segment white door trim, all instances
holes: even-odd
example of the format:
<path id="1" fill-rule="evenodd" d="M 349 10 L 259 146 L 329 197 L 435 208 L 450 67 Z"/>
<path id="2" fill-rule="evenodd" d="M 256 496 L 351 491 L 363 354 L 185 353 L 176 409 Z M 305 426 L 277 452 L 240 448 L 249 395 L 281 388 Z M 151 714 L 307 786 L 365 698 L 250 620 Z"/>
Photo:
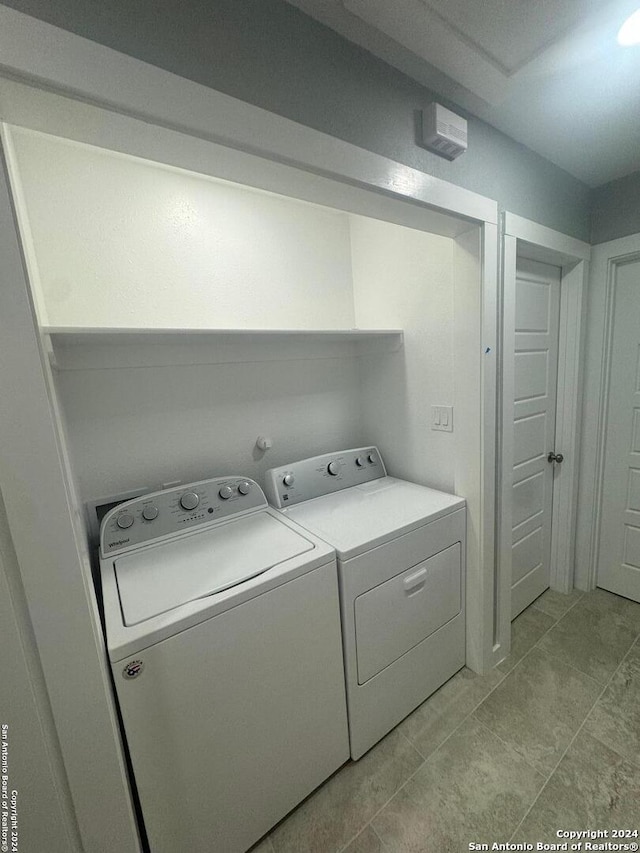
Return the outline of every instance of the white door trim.
<path id="1" fill-rule="evenodd" d="M 499 343 L 499 235 L 497 226 L 485 223 L 481 229 L 482 291 L 480 295 L 480 312 L 481 316 L 480 343 L 481 372 L 480 395 L 481 422 L 480 427 L 480 490 L 481 504 L 480 517 L 482 525 L 478 558 L 483 583 L 475 593 L 467 576 L 467 602 L 471 593 L 478 596 L 483 611 L 476 627 L 471 624 L 467 615 L 467 665 L 481 673 L 488 673 L 502 657 L 500 646 L 503 637 L 499 634 L 496 575 L 497 570 L 496 549 L 496 513 L 498 484 L 496 475 L 498 454 L 497 436 L 498 426 L 498 384 L 497 380 Z M 472 642 L 476 637 L 483 642 L 476 654 L 476 661 L 470 655 L 471 644 L 469 638 L 470 630 Z"/>
<path id="2" fill-rule="evenodd" d="M 129 120 L 168 133 L 179 133 L 238 152 L 249 152 L 275 164 L 285 164 L 404 202 L 408 207 L 429 209 L 464 219 L 460 232 L 479 224 L 482 290 L 477 293 L 473 320 L 481 346 L 479 430 L 475 440 L 474 502 L 480 508 L 474 524 L 480 527 L 476 560 L 479 571 L 470 594 L 477 594 L 479 619 L 469 624 L 472 667 L 484 672 L 495 663 L 494 576 L 496 409 L 497 204 L 491 200 L 128 57 L 0 5 L 0 48 L 4 73 L 21 82 L 0 86 L 0 115 L 4 120 L 66 137 L 64 103 L 71 107 L 82 100 L 87 109 L 102 113 L 103 146 L 117 149 L 122 143 L 110 120 Z M 15 378 L 8 369 L 17 363 L 24 392 L 0 421 L 0 442 L 12 448 L 12 458 L 0 471 L 0 486 L 4 493 L 65 764 L 86 853 L 102 853 L 107 840 L 123 851 L 139 849 L 135 828 L 131 824 L 117 727 L 110 703 L 107 666 L 101 655 L 100 627 L 88 587 L 90 583 L 85 546 L 81 543 L 78 505 L 65 455 L 64 440 L 28 287 L 10 198 L 0 198 L 1 240 L 13 241 L 14 269 L 6 280 L 8 301 L 17 306 L 10 335 L 0 335 L 0 378 L 12 389 Z M 88 783 L 87 755 L 102 756 L 99 794 Z M 60 596 L 72 604 L 72 618 L 53 623 L 50 609 L 65 612 Z M 33 97 L 27 102 L 14 99 L 27 82 Z M 107 809 L 101 795 L 107 789 L 118 804 Z M 30 458 L 24 470 L 13 470 L 14 461 Z M 104 726 L 96 725 L 93 714 L 102 715 Z M 36 507 L 38 523 L 30 521 Z M 108 817 L 109 830 L 101 823 Z"/>
<path id="3" fill-rule="evenodd" d="M 339 179 L 425 204 L 476 221 L 498 224 L 497 203 L 483 196 L 239 100 L 13 10 L 0 4 L 0 51 L 3 74 L 57 92 L 95 104 L 114 112 L 137 117 L 149 122 L 279 162 L 302 167 L 306 171 Z M 35 129 L 48 130 L 33 123 Z"/>
<path id="4" fill-rule="evenodd" d="M 509 460 L 513 457 L 512 422 L 512 408 L 505 402 L 513 399 L 514 383 L 514 349 L 516 264 L 519 256 L 559 266 L 562 270 L 556 423 L 556 447 L 564 453 L 565 460 L 555 479 L 551 555 L 551 588 L 567 593 L 573 586 L 575 555 L 575 527 L 576 523 L 581 403 L 581 356 L 584 333 L 584 316 L 586 279 L 590 248 L 588 244 L 511 213 L 505 213 L 503 251 L 501 384 L 500 484 L 498 515 L 498 625 L 503 637 L 510 635 L 511 591 L 511 540 L 512 536 L 511 475 Z"/>
<path id="5" fill-rule="evenodd" d="M 517 215 L 506 211 L 504 217 L 504 234 L 511 236 L 528 245 L 535 255 L 532 259 L 564 267 L 573 265 L 581 261 L 589 261 L 591 254 L 591 248 L 589 244 Z"/>
<path id="6" fill-rule="evenodd" d="M 455 489 L 467 497 L 467 581 L 466 585 L 467 621 L 466 661 L 468 667 L 479 673 L 487 673 L 500 659 L 496 638 L 495 611 L 495 565 L 496 447 L 497 331 L 497 286 L 498 228 L 491 224 L 484 224 L 480 229 L 474 228 L 456 238 L 454 252 L 455 283 L 454 288 L 454 322 L 457 423 L 455 430 Z M 474 277 L 465 272 L 470 268 L 478 269 L 483 283 L 481 293 L 473 283 Z"/>
<path id="7" fill-rule="evenodd" d="M 592 301 L 589 308 L 593 313 L 593 320 L 601 331 L 597 338 L 589 342 L 589 354 L 593 359 L 596 369 L 585 385 L 585 438 L 582 456 L 580 493 L 580 563 L 581 571 L 578 577 L 578 587 L 588 590 L 595 589 L 597 581 L 597 565 L 600 542 L 604 473 L 608 420 L 608 412 L 617 272 L 620 265 L 640 260 L 639 239 L 638 234 L 595 246 L 593 254 L 592 279 Z M 601 303 L 594 283 L 598 281 L 605 281 L 604 299 Z M 588 411 L 594 404 L 597 408 L 597 417 L 587 419 Z"/>

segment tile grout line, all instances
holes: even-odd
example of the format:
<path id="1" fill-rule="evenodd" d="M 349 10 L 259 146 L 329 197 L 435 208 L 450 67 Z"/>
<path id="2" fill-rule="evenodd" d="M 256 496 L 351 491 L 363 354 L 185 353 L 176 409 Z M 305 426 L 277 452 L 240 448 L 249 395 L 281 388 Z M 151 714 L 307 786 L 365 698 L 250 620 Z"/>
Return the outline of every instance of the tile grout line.
<path id="1" fill-rule="evenodd" d="M 601 681 L 591 675 L 576 667 L 574 664 L 570 663 L 560 656 L 546 649 L 539 647 L 537 643 L 529 651 L 525 657 L 534 650 L 536 650 L 570 668 L 576 673 L 589 679 L 599 686 L 607 686 L 618 668 L 619 664 L 616 665 L 616 669 L 609 675 L 606 682 Z M 624 658 L 619 662 L 621 663 Z"/>
<path id="2" fill-rule="evenodd" d="M 499 670 L 506 678 L 524 659 L 528 655 L 532 648 L 536 647 L 541 640 L 552 630 L 556 627 L 563 618 L 581 601 L 585 594 L 585 592 L 555 621 L 540 636 L 533 645 L 506 673 L 502 670 Z M 533 608 L 539 612 L 553 619 L 554 617 L 550 614 L 536 606 L 534 602 L 521 613 L 525 613 L 529 608 Z M 493 668 L 498 669 L 502 663 L 506 662 L 507 657 Z"/>
<path id="3" fill-rule="evenodd" d="M 344 846 L 339 848 L 337 853 L 343 853 L 354 840 L 369 826 L 375 833 L 375 829 L 372 825 L 372 822 L 391 801 L 422 768 L 426 762 L 424 759 L 416 769 L 405 781 L 372 816 L 359 830 L 355 835 L 350 838 Z"/>
<path id="4" fill-rule="evenodd" d="M 420 765 L 359 830 L 337 853 L 343 853 L 354 840 L 368 827 L 373 831 L 384 849 L 388 849 L 376 831 L 373 822 L 377 817 L 396 796 L 417 774 L 424 766 L 473 715 L 479 707 L 504 681 L 538 645 L 541 640 L 588 594 L 583 591 L 581 596 L 540 636 L 536 642 L 514 666 L 508 673 L 504 673 L 496 666 L 490 671 L 498 673 L 502 676 L 498 682 L 472 709 L 437 747 L 426 758 L 418 748 L 403 731 L 398 731 L 423 760 Z M 591 706 L 583 722 L 573 737 L 557 763 L 546 778 L 521 755 L 523 761 L 544 779 L 544 783 L 530 807 L 514 831 L 512 839 L 535 804 L 570 747 L 586 722 L 592 711 L 617 671 L 640 638 L 640 632 L 638 636 Z M 559 660 L 581 675 L 591 679 L 596 685 L 601 686 L 600 682 L 578 669 L 558 658 L 553 658 Z M 509 746 L 486 725 L 474 717 L 481 725 L 495 736 L 506 746 Z M 548 616 L 552 616 L 539 608 L 534 608 Z M 545 650 L 539 649 L 545 655 Z M 536 607 L 533 602 L 531 607 Z"/>
<path id="5" fill-rule="evenodd" d="M 538 643 L 546 636 L 546 631 L 539 639 L 522 657 L 504 677 L 508 677 L 530 656 L 533 651 L 537 651 L 546 656 L 561 663 L 571 669 L 579 675 L 592 681 L 598 686 L 602 686 L 603 683 L 594 678 L 590 675 L 584 672 L 562 658 L 552 653 L 545 649 L 539 647 Z M 607 681 L 605 687 L 609 682 L 615 672 L 615 670 Z"/>
<path id="6" fill-rule="evenodd" d="M 634 759 L 632 759 L 627 756 L 623 755 L 620 751 L 609 744 L 605 743 L 601 738 L 594 734 L 590 732 L 589 735 L 591 737 L 607 749 L 614 753 L 623 761 L 633 766 L 634 769 L 640 770 L 640 763 Z"/>
<path id="7" fill-rule="evenodd" d="M 624 761 L 631 764 L 636 767 L 640 768 L 640 762 L 623 755 L 620 751 L 609 744 L 605 743 L 601 738 L 594 734 L 589 733 L 594 739 L 617 755 Z M 614 678 L 620 668 L 636 646 L 640 647 L 640 632 L 625 656 L 612 676 L 610 680 Z M 594 709 L 591 709 L 588 716 L 589 717 Z M 588 717 L 583 724 L 587 722 Z"/>
<path id="8" fill-rule="evenodd" d="M 384 842 L 379 837 L 372 823 L 376 818 L 405 786 L 409 783 L 432 757 L 450 740 L 469 719 L 473 716 L 475 712 L 504 681 L 508 676 L 495 667 L 490 671 L 496 671 L 502 676 L 498 682 L 472 709 L 437 747 L 426 758 L 423 754 L 402 731 L 399 732 L 423 760 L 420 765 L 376 812 L 370 819 L 337 853 L 343 853 L 352 842 L 369 826 L 379 839 L 384 848 Z M 546 778 L 539 771 L 532 767 L 527 760 L 520 756 L 524 762 L 543 778 L 544 782 L 539 793 L 543 790 L 550 777 Z M 507 746 L 502 739 L 478 719 L 473 717 L 481 726 L 495 736 L 502 743 Z M 550 626 L 550 629 L 555 626 Z M 481 678 L 484 676 L 477 676 Z M 523 658 L 527 656 L 529 652 Z"/>
<path id="9" fill-rule="evenodd" d="M 505 679 L 506 675 L 498 670 L 494 667 L 490 672 L 497 672 L 502 676 L 498 682 L 472 709 L 435 749 L 426 758 L 418 748 L 408 737 L 402 730 L 398 732 L 410 745 L 417 754 L 422 758 L 422 762 L 419 766 L 389 798 L 346 844 L 337 851 L 337 853 L 342 853 L 369 825 L 384 846 L 384 842 L 379 838 L 378 834 L 372 824 L 375 819 L 394 798 L 415 776 L 424 766 L 464 724 L 473 714 L 477 709 Z M 486 676 L 476 676 L 481 678 Z"/>
<path id="10" fill-rule="evenodd" d="M 505 677 L 511 674 L 530 654 L 536 648 L 544 654 L 568 666 L 578 673 L 589 678 L 597 684 L 607 686 L 620 665 L 640 637 L 640 632 L 638 632 L 629 649 L 609 677 L 606 682 L 602 682 L 567 661 L 555 653 L 540 647 L 540 644 L 546 635 L 556 627 L 569 612 L 577 606 L 588 593 L 583 593 L 565 612 L 557 621 L 546 630 L 508 672 L 504 674 Z M 539 610 L 539 608 L 535 608 L 535 603 L 529 606 Z"/>
<path id="11" fill-rule="evenodd" d="M 498 682 L 472 709 L 437 747 L 426 758 L 416 745 L 406 736 L 404 732 L 399 732 L 423 759 L 422 763 L 416 770 L 394 793 L 380 808 L 360 830 L 357 834 L 353 836 L 345 846 L 337 852 L 342 853 L 355 838 L 369 825 L 374 832 L 379 837 L 372 824 L 375 819 L 391 801 L 425 765 L 448 741 L 475 713 L 475 712 L 504 681 L 538 644 L 532 647 L 514 667 L 506 674 L 494 666 L 491 672 L 497 672 L 502 676 Z M 539 639 L 538 642 L 551 630 L 558 624 L 560 620 L 581 601 L 585 594 L 584 592 L 549 628 Z M 545 780 L 539 793 L 543 790 L 556 768 L 554 768 L 546 779 L 542 773 L 531 765 L 523 756 L 520 756 L 525 763 Z M 497 738 L 507 747 L 507 744 L 487 726 L 475 717 L 472 718 L 476 721 Z M 589 678 L 591 677 L 572 667 L 570 667 L 581 675 Z M 601 684 L 594 679 L 591 679 L 599 686 Z M 600 693 L 595 701 L 599 699 L 601 694 Z M 382 839 L 379 839 L 383 845 L 384 846 Z M 545 613 L 537 608 L 540 612 Z M 544 614 L 549 616 L 552 614 Z M 481 678 L 484 676 L 477 676 Z"/>
<path id="12" fill-rule="evenodd" d="M 556 620 L 545 633 L 545 634 L 552 629 L 557 626 L 560 621 L 573 609 L 582 601 L 585 596 L 584 592 L 556 619 Z M 551 616 L 551 615 L 542 610 L 540 612 L 547 613 L 545 614 Z M 531 606 L 536 608 L 535 602 Z"/>
<path id="13" fill-rule="evenodd" d="M 600 700 L 620 668 L 638 641 L 638 636 L 621 661 L 616 669 L 602 689 L 589 709 L 583 721 L 574 734 L 563 753 L 536 797 L 518 825 L 509 839 L 510 843 L 532 810 L 554 774 L 574 742 L 584 727 L 592 712 L 596 705 Z M 618 755 L 617 751 L 613 750 Z"/>
<path id="14" fill-rule="evenodd" d="M 422 754 L 403 732 L 398 730 L 400 723 L 392 731 L 397 730 L 399 735 L 410 745 L 413 750 L 422 760 L 416 769 L 405 781 L 401 786 L 397 788 L 394 792 L 372 816 L 346 843 L 346 844 L 338 849 L 337 853 L 343 853 L 348 847 L 369 825 L 376 835 L 372 822 L 378 815 L 404 787 L 422 768 L 427 761 Z M 382 839 L 379 839 L 383 845 Z"/>
<path id="15" fill-rule="evenodd" d="M 361 829 L 337 853 L 341 853 L 369 826 L 385 850 L 385 845 L 373 826 L 373 822 L 376 818 L 393 799 L 414 777 L 424 766 L 471 717 L 501 742 L 507 748 L 514 749 L 478 718 L 474 716 L 475 712 L 534 649 L 538 648 L 538 644 L 546 634 L 554 628 L 583 598 L 584 594 L 569 607 L 557 621 L 553 623 L 512 669 L 506 674 L 494 667 L 492 671 L 498 671 L 502 677 L 498 682 L 473 708 L 450 733 L 426 758 L 423 754 L 404 732 L 399 732 L 404 738 L 424 760 L 420 765 L 379 809 Z M 607 688 L 609 684 L 640 638 L 640 632 L 627 652 L 607 681 L 604 685 L 592 677 L 563 660 L 549 653 L 542 649 L 538 649 L 541 653 L 546 654 L 564 664 L 580 675 L 589 679 L 602 689 L 591 705 L 585 718 L 572 738 L 556 764 L 546 777 L 525 758 L 514 750 L 525 763 L 544 780 L 540 790 L 531 805 L 511 836 L 511 840 L 522 824 L 552 777 L 566 753 L 584 726 L 593 709 Z"/>
<path id="16" fill-rule="evenodd" d="M 554 627 L 562 619 L 584 598 L 587 593 L 581 591 L 581 595 L 558 617 L 552 626 L 550 626 L 549 630 Z M 535 600 L 530 606 L 550 617 L 554 618 L 552 614 L 546 612 L 536 605 Z"/>
<path id="17" fill-rule="evenodd" d="M 591 678 L 595 683 L 608 685 L 618 668 L 621 664 L 640 637 L 640 631 L 636 633 L 636 637 L 632 642 L 630 647 L 614 670 L 608 678 L 606 682 L 602 682 L 598 679 L 580 669 L 557 654 L 547 649 L 540 648 L 540 643 L 549 632 L 554 629 L 571 610 L 588 594 L 584 592 L 581 597 L 565 612 L 562 617 L 543 634 L 539 638 L 518 663 L 514 667 L 514 668 L 531 652 L 533 648 L 539 648 L 543 652 L 551 657 L 564 663 L 576 671 Z"/>
<path id="18" fill-rule="evenodd" d="M 640 635 L 634 641 L 628 651 L 603 686 L 601 682 L 554 654 L 545 649 L 540 648 L 539 644 L 548 633 L 555 628 L 564 617 L 581 601 L 585 594 L 584 592 L 538 639 L 516 663 L 504 676 L 503 680 L 513 673 L 530 655 L 536 649 L 542 654 L 551 658 L 570 668 L 579 675 L 590 679 L 596 685 L 602 688 L 594 702 L 580 727 L 585 723 L 592 710 L 618 669 L 635 644 Z M 550 779 L 565 753 L 564 752 L 558 762 L 546 777 L 539 769 L 535 767 L 515 748 L 502 739 L 489 725 L 485 723 L 476 716 L 473 718 L 480 723 L 483 727 L 493 735 L 498 738 L 503 745 L 515 751 L 522 760 L 545 780 L 538 797 Z M 474 715 L 477 709 L 485 700 L 483 699 L 471 714 Z M 529 606 L 537 609 L 542 613 L 544 612 L 533 604 Z M 492 691 L 484 698 L 487 699 Z"/>
<path id="19" fill-rule="evenodd" d="M 383 851 L 388 849 L 383 840 L 382 840 L 377 832 L 374 827 L 370 824 L 368 824 L 368 825 L 373 833 L 380 843 L 381 847 Z"/>
<path id="20" fill-rule="evenodd" d="M 375 837 L 379 843 L 382 853 L 389 850 L 388 846 L 384 842 L 371 823 L 367 823 L 363 828 L 359 834 L 352 839 L 351 843 L 360 836 L 360 834 L 368 828 Z M 338 853 L 343 853 L 346 848 L 342 848 Z"/>
<path id="21" fill-rule="evenodd" d="M 416 769 L 394 792 L 342 847 L 337 849 L 335 853 L 342 853 L 369 827 L 385 851 L 389 849 L 375 829 L 373 822 L 395 797 L 400 793 L 425 765 L 460 729 L 474 714 L 477 710 L 504 681 L 529 655 L 535 649 L 564 664 L 580 675 L 589 679 L 602 688 L 589 710 L 585 718 L 547 778 L 515 750 L 521 759 L 535 772 L 544 779 L 544 783 L 531 805 L 511 836 L 512 839 L 534 806 L 569 749 L 584 726 L 591 713 L 620 667 L 624 662 L 636 644 L 640 642 L 640 632 L 623 658 L 604 686 L 591 676 L 543 649 L 538 649 L 538 645 L 547 634 L 573 609 L 578 605 L 588 593 L 581 591 L 581 595 L 561 616 L 557 618 L 513 667 L 509 672 L 505 673 L 496 666 L 491 671 L 501 676 L 497 683 L 471 710 L 438 746 L 426 757 L 404 732 L 395 727 L 399 734 L 411 747 L 422 760 Z M 507 744 L 477 717 L 472 718 L 510 749 L 515 749 Z M 554 618 L 551 614 L 547 613 L 532 603 L 530 606 L 547 616 Z M 276 853 L 270 834 L 267 838 L 271 845 L 271 850 Z M 482 678 L 487 676 L 476 676 Z"/>
<path id="22" fill-rule="evenodd" d="M 540 776 L 543 782 L 541 789 L 545 786 L 550 777 L 551 773 L 548 777 L 526 759 L 516 748 L 505 741 L 485 723 L 477 717 L 472 718 L 484 729 L 499 741 L 505 748 L 514 753 L 535 773 Z"/>

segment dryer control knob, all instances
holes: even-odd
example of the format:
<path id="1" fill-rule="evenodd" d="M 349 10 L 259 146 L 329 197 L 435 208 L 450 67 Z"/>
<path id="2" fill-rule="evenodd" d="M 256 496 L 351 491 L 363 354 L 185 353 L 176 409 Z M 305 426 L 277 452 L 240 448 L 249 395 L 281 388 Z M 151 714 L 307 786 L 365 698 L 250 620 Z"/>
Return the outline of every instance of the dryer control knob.
<path id="1" fill-rule="evenodd" d="M 373 454 L 369 454 L 367 458 L 369 463 L 372 464 L 376 461 L 375 455 Z"/>
<path id="2" fill-rule="evenodd" d="M 127 512 L 124 512 L 117 517 L 117 524 L 119 528 L 123 529 L 127 529 L 133 525 L 134 521 L 133 515 Z"/>
<path id="3" fill-rule="evenodd" d="M 219 491 L 219 496 L 222 500 L 226 500 L 230 499 L 233 495 L 233 491 L 231 487 L 227 486 L 223 486 Z"/>
<path id="4" fill-rule="evenodd" d="M 145 520 L 150 521 L 154 520 L 158 516 L 159 512 L 158 508 L 154 505 L 145 506 L 142 512 L 142 515 Z"/>
<path id="5" fill-rule="evenodd" d="M 365 463 L 365 461 L 363 457 L 358 457 L 355 459 L 355 463 L 358 468 L 363 467 Z"/>
<path id="6" fill-rule="evenodd" d="M 286 474 L 283 478 L 283 484 L 287 487 L 288 487 L 292 486 L 295 480 L 294 475 L 292 474 Z"/>
<path id="7" fill-rule="evenodd" d="M 238 484 L 238 492 L 242 495 L 248 495 L 251 489 L 251 484 L 247 481 L 243 481 Z"/>
<path id="8" fill-rule="evenodd" d="M 340 471 L 340 465 L 338 461 L 333 461 L 328 464 L 327 471 L 332 476 L 336 476 Z"/>
<path id="9" fill-rule="evenodd" d="M 180 503 L 182 508 L 188 511 L 195 509 L 198 505 L 200 501 L 199 496 L 194 492 L 188 492 L 181 496 Z"/>

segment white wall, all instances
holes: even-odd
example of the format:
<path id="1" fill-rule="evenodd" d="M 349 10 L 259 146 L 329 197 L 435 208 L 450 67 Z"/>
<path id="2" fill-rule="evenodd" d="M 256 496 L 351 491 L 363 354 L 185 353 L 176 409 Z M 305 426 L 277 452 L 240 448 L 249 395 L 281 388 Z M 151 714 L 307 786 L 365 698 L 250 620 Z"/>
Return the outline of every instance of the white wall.
<path id="1" fill-rule="evenodd" d="M 351 221 L 352 260 L 357 321 L 360 326 L 384 326 L 404 328 L 405 349 L 391 355 L 372 356 L 361 360 L 361 380 L 364 428 L 367 441 L 378 443 L 390 473 L 449 491 L 454 491 L 454 433 L 431 431 L 431 405 L 454 405 L 453 346 L 454 295 L 453 280 L 453 243 L 451 239 L 396 225 L 354 216 Z"/>
<path id="2" fill-rule="evenodd" d="M 360 359 L 337 356 L 262 361 L 243 354 L 239 363 L 178 365 L 61 371 L 57 377 L 75 474 L 84 500 L 178 479 L 182 481 L 235 472 L 261 479 L 265 469 L 285 461 L 376 440 L 394 472 L 449 490 L 453 488 L 452 435 L 429 430 L 431 403 L 453 403 L 452 323 L 453 319 L 452 244 L 451 239 L 274 195 L 20 128 L 11 131 L 22 218 L 36 294 L 41 298 L 41 322 L 63 326 L 349 328 L 355 325 L 354 300 L 359 304 L 357 325 L 406 328 L 405 351 Z M 274 448 L 264 455 L 255 451 L 255 439 L 261 433 L 274 438 Z"/>
<path id="3" fill-rule="evenodd" d="M 29 227 L 32 249 L 29 255 L 34 290 L 42 295 L 41 322 L 62 326 L 270 328 L 350 328 L 354 319 L 351 280 L 348 220 L 344 213 L 92 147 L 15 127 L 12 136 L 22 197 L 23 230 Z"/>
<path id="4" fill-rule="evenodd" d="M 34 286 L 41 299 L 41 322 L 59 326 L 269 328 L 401 327 L 405 330 L 405 350 L 355 360 L 347 358 L 64 371 L 57 375 L 75 470 L 83 499 L 92 499 L 133 488 L 235 472 L 260 479 L 265 469 L 292 459 L 371 441 L 378 443 L 393 473 L 448 490 L 454 490 L 454 435 L 430 430 L 432 404 L 453 404 L 453 241 L 447 237 L 321 207 L 20 128 L 11 131 L 22 218 Z M 265 456 L 255 452 L 255 438 L 267 432 L 276 444 Z"/>
<path id="5" fill-rule="evenodd" d="M 66 418 L 74 468 L 83 499 L 96 498 L 139 486 L 153 486 L 176 479 L 184 482 L 217 475 L 243 474 L 261 481 L 264 470 L 291 460 L 365 442 L 360 421 L 357 363 L 355 358 L 321 358 L 260 362 L 60 372 L 56 378 Z M 269 435 L 275 443 L 272 449 L 263 454 L 254 447 L 258 434 Z"/>
<path id="6" fill-rule="evenodd" d="M 453 244 L 450 238 L 313 205 L 21 128 L 11 130 L 23 226 L 36 293 L 41 295 L 41 322 L 59 326 L 269 328 L 349 328 L 355 325 L 405 328 L 405 349 L 399 353 L 353 359 L 295 361 L 61 372 L 58 378 L 77 477 L 84 499 L 180 478 L 189 479 L 234 471 L 259 478 L 266 468 L 294 458 L 376 440 L 394 473 L 452 491 L 454 487 L 453 436 L 430 430 L 431 404 L 453 404 Z M 273 435 L 276 447 L 263 457 L 255 453 L 255 437 L 263 432 Z"/>
<path id="7" fill-rule="evenodd" d="M 18 827 L 19 849 L 27 851 L 49 851 L 53 853 L 70 853 L 81 849 L 51 712 L 19 575 L 19 571 L 7 522 L 3 500 L 0 494 L 0 631 L 2 638 L 0 661 L 0 681 L 2 696 L 0 723 L 8 726 L 9 791 L 18 790 Z"/>
<path id="8" fill-rule="evenodd" d="M 289 354 L 280 360 L 260 361 L 242 343 L 237 343 L 239 362 L 150 366 L 119 369 L 70 369 L 56 373 L 76 477 L 84 501 L 136 488 L 153 488 L 173 480 L 189 481 L 229 473 L 245 474 L 261 482 L 265 469 L 299 458 L 371 442 L 378 443 L 392 473 L 450 491 L 454 489 L 453 434 L 430 430 L 430 405 L 453 404 L 453 240 L 381 221 L 350 216 L 354 296 L 358 307 L 358 325 L 405 328 L 405 347 L 398 352 L 356 357 L 317 348 L 300 349 L 298 359 Z M 260 434 L 271 436 L 275 446 L 263 454 L 254 445 Z M 277 347 L 268 356 L 277 359 Z"/>

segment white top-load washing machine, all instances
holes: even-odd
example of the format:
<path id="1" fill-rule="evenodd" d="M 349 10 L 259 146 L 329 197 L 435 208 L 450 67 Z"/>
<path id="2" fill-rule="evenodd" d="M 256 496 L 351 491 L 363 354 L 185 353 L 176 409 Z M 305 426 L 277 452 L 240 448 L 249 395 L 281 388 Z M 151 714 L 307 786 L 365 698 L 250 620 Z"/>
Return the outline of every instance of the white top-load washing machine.
<path id="1" fill-rule="evenodd" d="M 152 853 L 240 853 L 247 849 L 349 757 L 344 675 L 335 553 L 331 547 L 270 508 L 259 485 L 245 477 L 224 477 L 151 494 L 119 505 L 106 515 L 101 525 L 100 558 L 107 646 L 142 813 Z"/>
<path id="2" fill-rule="evenodd" d="M 265 491 L 271 503 L 289 518 L 332 545 L 337 550 L 351 751 L 352 758 L 357 759 L 465 664 L 465 552 L 466 506 L 462 498 L 388 476 L 377 448 L 367 447 L 318 456 L 267 471 Z"/>

